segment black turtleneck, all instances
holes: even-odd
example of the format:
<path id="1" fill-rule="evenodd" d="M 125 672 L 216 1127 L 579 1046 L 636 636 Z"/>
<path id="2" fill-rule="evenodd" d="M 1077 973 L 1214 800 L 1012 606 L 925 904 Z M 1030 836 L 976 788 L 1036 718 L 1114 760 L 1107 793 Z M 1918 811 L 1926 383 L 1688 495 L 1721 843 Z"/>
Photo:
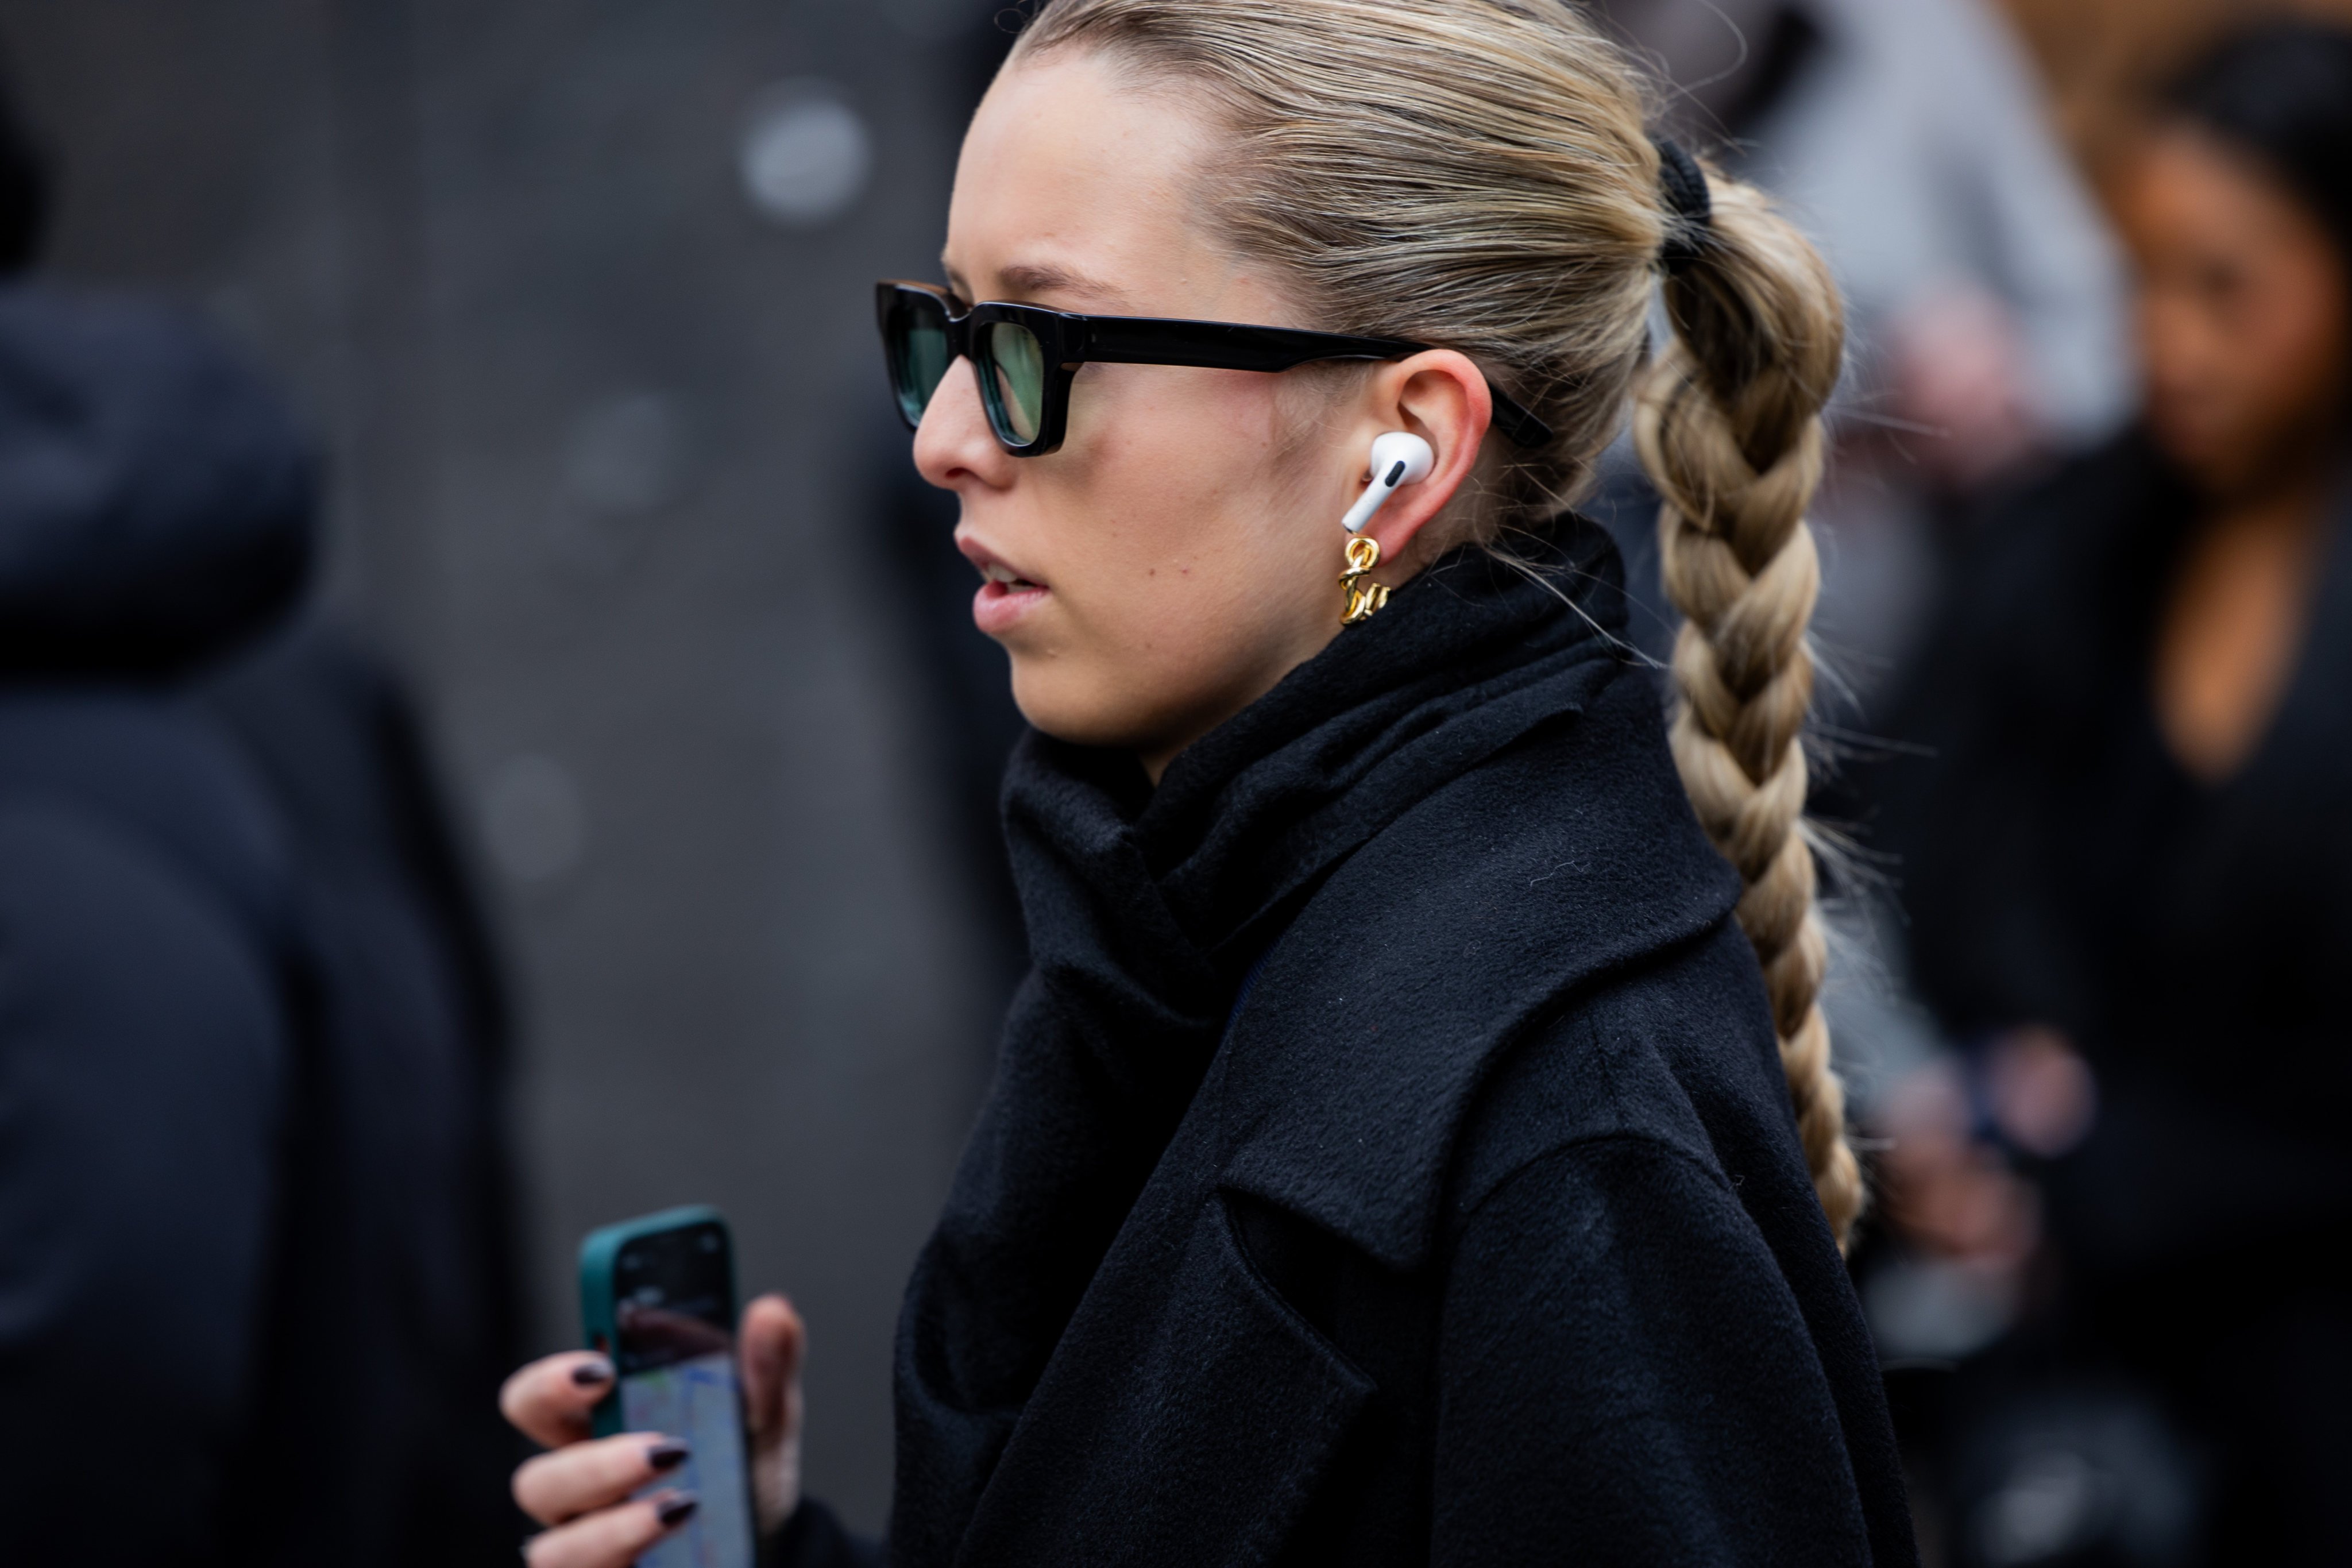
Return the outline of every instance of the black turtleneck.
<path id="1" fill-rule="evenodd" d="M 994 1088 L 908 1292 L 898 1337 L 898 1473 L 889 1556 L 898 1563 L 1657 1561 L 1910 1562 L 1909 1534 L 1873 1356 L 1801 1160 L 1755 960 L 1729 918 L 1738 883 L 1697 830 L 1666 754 L 1653 689 L 1622 658 L 1619 567 L 1599 531 L 1574 519 L 1511 562 L 1459 551 L 1172 763 L 1155 792 L 1132 758 L 1030 737 L 1005 785 L 1006 826 L 1036 965 L 1010 1016 Z M 780 1542 L 785 1562 L 850 1560 L 856 1551 L 814 1504 Z"/>

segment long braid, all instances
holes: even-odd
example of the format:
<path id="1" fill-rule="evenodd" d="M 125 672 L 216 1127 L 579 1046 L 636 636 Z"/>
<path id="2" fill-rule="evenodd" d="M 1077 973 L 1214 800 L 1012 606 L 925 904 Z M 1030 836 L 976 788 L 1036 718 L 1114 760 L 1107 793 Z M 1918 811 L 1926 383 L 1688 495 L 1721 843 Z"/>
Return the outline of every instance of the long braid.
<path id="1" fill-rule="evenodd" d="M 1806 511 L 1822 474 L 1824 446 L 1821 410 L 1836 381 L 1843 353 L 1843 318 L 1835 288 L 1816 253 L 1748 187 L 1712 180 L 1713 216 L 1694 255 L 1672 272 L 1664 294 L 1677 336 L 1659 357 L 1638 401 L 1634 434 L 1644 466 L 1665 501 L 1659 521 L 1664 591 L 1685 617 L 1672 664 L 1679 695 L 1670 739 L 1678 767 L 1703 826 L 1748 884 L 1737 915 L 1764 969 L 1784 1070 L 1815 1188 L 1842 1246 L 1864 1205 L 1863 1177 L 1844 1130 L 1844 1096 L 1818 998 L 1828 955 L 1806 827 L 1807 768 L 1802 737 L 1815 672 L 1807 636 L 1821 574 Z"/>

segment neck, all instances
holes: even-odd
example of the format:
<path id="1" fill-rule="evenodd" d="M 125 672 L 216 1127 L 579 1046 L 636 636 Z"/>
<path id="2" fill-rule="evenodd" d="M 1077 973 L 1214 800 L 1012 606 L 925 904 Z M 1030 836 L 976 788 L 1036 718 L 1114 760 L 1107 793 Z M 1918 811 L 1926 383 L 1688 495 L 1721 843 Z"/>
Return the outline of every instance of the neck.
<path id="1" fill-rule="evenodd" d="M 2335 465 L 2316 460 L 2286 468 L 2260 485 L 2249 485 L 2214 495 L 2207 507 L 2205 523 L 2207 531 L 2278 536 L 2315 532 L 2325 516 L 2334 486 Z"/>
<path id="2" fill-rule="evenodd" d="M 1186 716 L 1174 731 L 1134 748 L 1138 761 L 1155 789 L 1179 753 L 1265 696 L 1298 668 L 1313 659 L 1340 634 L 1337 615 L 1302 624 L 1299 632 L 1250 676 Z"/>
<path id="3" fill-rule="evenodd" d="M 2345 444 L 2339 434 L 2348 421 L 2333 414 L 2288 438 L 2273 443 L 2262 458 L 2232 473 L 2201 475 L 2207 516 L 2212 520 L 2279 519 L 2322 510 L 2341 468 Z"/>

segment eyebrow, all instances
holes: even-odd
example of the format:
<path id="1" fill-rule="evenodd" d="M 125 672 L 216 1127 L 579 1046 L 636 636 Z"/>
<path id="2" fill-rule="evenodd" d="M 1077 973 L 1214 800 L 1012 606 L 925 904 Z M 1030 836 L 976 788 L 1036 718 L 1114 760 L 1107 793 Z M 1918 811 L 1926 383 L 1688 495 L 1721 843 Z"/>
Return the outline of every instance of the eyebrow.
<path id="1" fill-rule="evenodd" d="M 1123 292 L 1112 285 L 1075 269 L 1050 263 L 1024 262 L 1007 266 L 997 276 L 1009 294 L 1030 300 L 1047 294 L 1059 294 L 1114 305 L 1122 302 Z M 949 268 L 949 280 L 961 297 L 973 299 L 962 281 Z"/>

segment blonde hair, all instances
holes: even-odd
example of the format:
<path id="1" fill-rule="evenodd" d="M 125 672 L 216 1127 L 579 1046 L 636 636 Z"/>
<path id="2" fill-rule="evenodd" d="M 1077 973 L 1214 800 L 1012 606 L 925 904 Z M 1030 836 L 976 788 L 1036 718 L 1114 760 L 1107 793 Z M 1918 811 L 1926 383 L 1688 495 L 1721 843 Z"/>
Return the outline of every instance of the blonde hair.
<path id="1" fill-rule="evenodd" d="M 1316 327 L 1439 344 L 1467 353 L 1554 430 L 1546 449 L 1496 454 L 1474 526 L 1481 537 L 1540 525 L 1585 486 L 1639 384 L 1636 442 L 1660 495 L 1664 587 L 1686 619 L 1676 647 L 1673 752 L 1701 824 L 1747 883 L 1738 916 L 1762 963 L 1801 1141 L 1821 1201 L 1842 1245 L 1864 1202 L 1817 995 L 1827 958 L 1802 814 L 1807 773 L 1801 735 L 1813 681 L 1806 632 L 1818 586 L 1818 563 L 1803 515 L 1822 470 L 1821 408 L 1835 383 L 1843 353 L 1842 307 L 1824 266 L 1751 188 L 1711 177 L 1712 221 L 1693 233 L 1665 206 L 1640 80 L 1617 50 L 1561 0 L 1048 0 L 1017 42 L 1014 61 L 1071 47 L 1203 91 L 1228 132 L 1205 206 L 1237 255 L 1267 262 Z M 1677 237 L 1687 244 L 1664 289 L 1676 339 L 1648 370 L 1648 314 L 1663 246 Z"/>

